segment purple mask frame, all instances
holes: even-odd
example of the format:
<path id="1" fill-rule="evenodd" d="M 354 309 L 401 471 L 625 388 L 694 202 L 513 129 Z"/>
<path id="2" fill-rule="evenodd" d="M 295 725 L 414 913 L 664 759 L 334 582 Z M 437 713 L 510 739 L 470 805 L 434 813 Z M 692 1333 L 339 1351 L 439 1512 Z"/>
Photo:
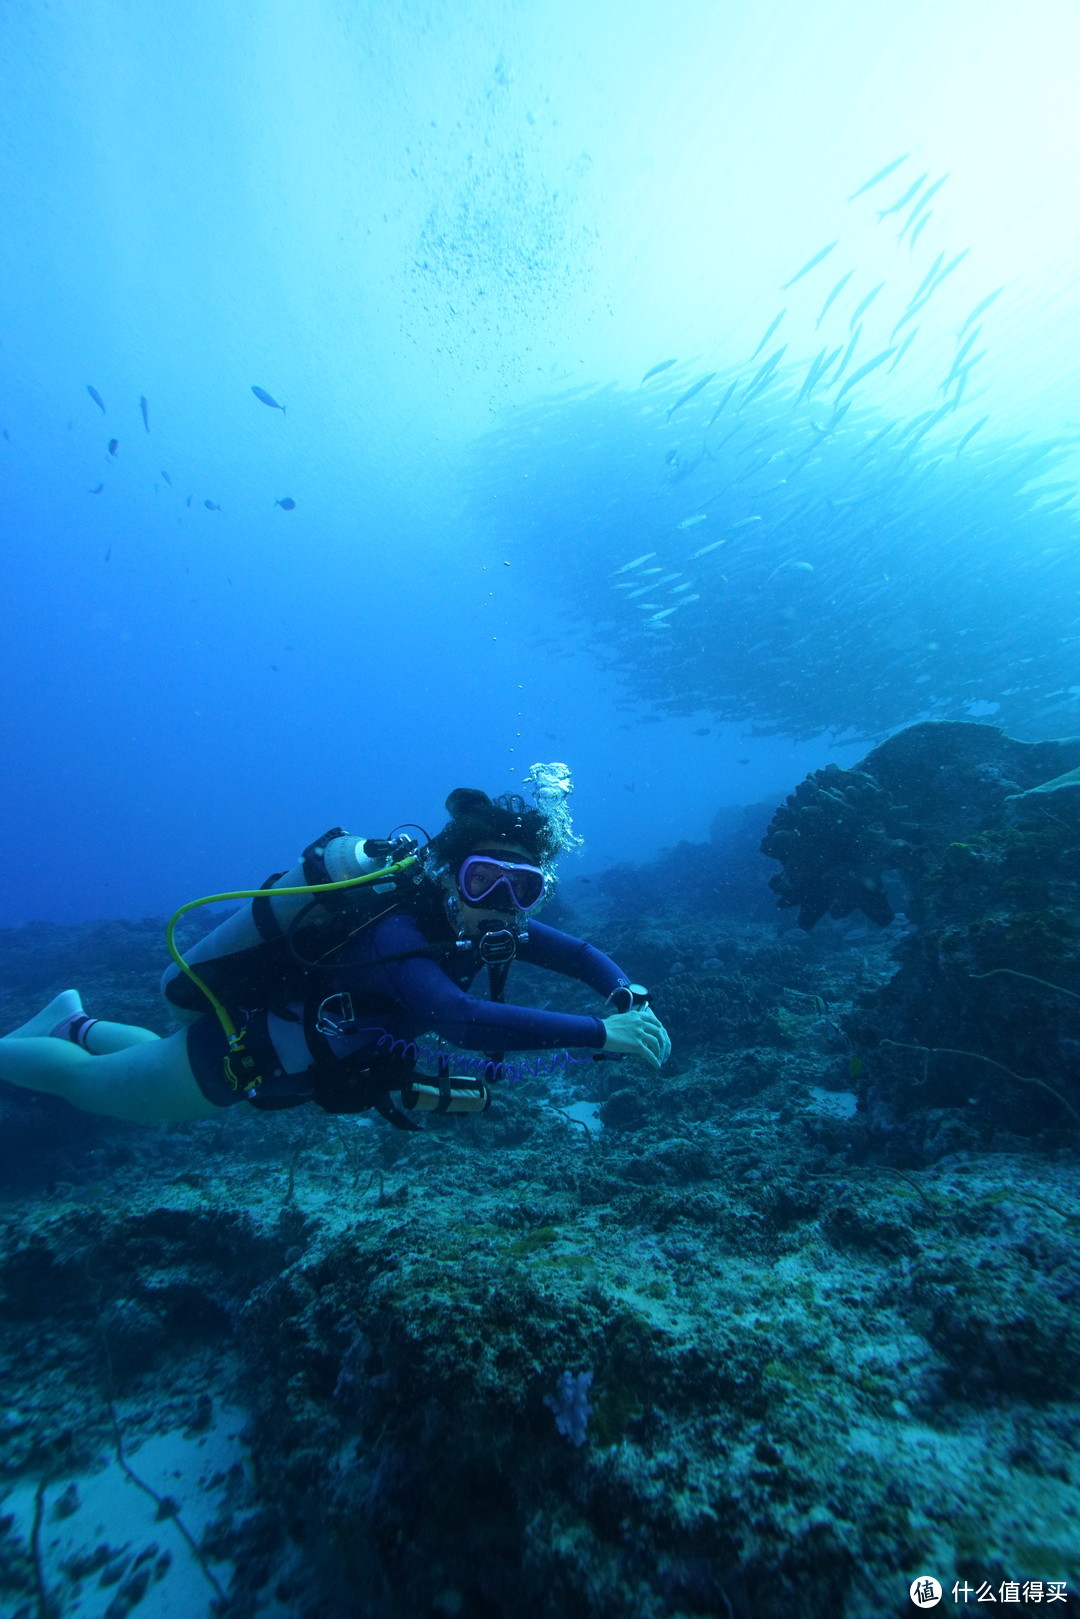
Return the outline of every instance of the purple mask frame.
<path id="1" fill-rule="evenodd" d="M 458 887 L 465 902 L 480 905 L 501 886 L 506 887 L 516 909 L 526 912 L 536 907 L 546 897 L 547 885 L 543 872 L 536 865 L 509 862 L 498 857 L 485 855 L 472 855 L 465 859 L 459 869 L 457 879 Z M 486 867 L 496 872 L 494 880 L 474 894 L 469 883 L 470 873 L 478 883 L 483 880 L 478 867 Z M 525 897 L 533 892 L 538 881 L 540 890 L 531 898 Z M 515 873 L 523 876 L 515 880 Z"/>

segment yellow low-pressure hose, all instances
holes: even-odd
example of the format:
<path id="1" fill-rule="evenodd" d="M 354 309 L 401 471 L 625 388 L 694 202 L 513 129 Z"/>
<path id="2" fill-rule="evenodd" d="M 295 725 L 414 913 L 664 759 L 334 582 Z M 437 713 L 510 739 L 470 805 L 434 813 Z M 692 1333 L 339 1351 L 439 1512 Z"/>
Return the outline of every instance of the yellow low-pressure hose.
<path id="1" fill-rule="evenodd" d="M 226 892 L 202 897 L 186 903 L 177 909 L 169 920 L 166 931 L 166 946 L 174 963 L 210 1002 L 232 1047 L 239 1038 L 238 1030 L 225 1006 L 183 958 L 175 944 L 175 928 L 182 917 L 194 909 L 213 903 L 222 903 L 262 897 L 275 898 L 279 896 L 308 894 L 314 895 L 343 890 L 393 877 L 417 863 L 416 855 L 410 855 L 382 869 L 356 877 L 328 883 L 280 888 L 276 887 Z"/>

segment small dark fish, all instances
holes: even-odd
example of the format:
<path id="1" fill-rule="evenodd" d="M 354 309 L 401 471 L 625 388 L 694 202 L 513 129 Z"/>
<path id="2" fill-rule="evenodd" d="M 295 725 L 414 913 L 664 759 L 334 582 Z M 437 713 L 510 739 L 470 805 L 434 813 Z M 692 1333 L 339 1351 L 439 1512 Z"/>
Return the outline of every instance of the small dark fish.
<path id="1" fill-rule="evenodd" d="M 711 727 L 699 727 L 692 733 L 696 736 L 707 736 L 711 734 Z"/>
<path id="2" fill-rule="evenodd" d="M 747 765 L 752 761 L 748 758 L 741 758 L 736 761 L 740 765 Z"/>
<path id="3" fill-rule="evenodd" d="M 104 402 L 100 394 L 93 386 L 88 384 L 86 385 L 88 393 L 104 414 L 106 410 Z"/>
<path id="4" fill-rule="evenodd" d="M 269 407 L 281 411 L 284 416 L 285 413 L 285 407 L 281 405 L 264 389 L 253 384 L 250 389 L 257 399 Z"/>
<path id="5" fill-rule="evenodd" d="M 140 409 L 144 423 L 145 432 L 149 433 L 148 402 L 146 396 L 140 396 Z"/>
<path id="6" fill-rule="evenodd" d="M 114 438 L 108 442 L 108 454 L 115 459 L 118 449 L 118 440 Z"/>
<path id="7" fill-rule="evenodd" d="M 296 503 L 293 498 L 287 496 L 275 501 L 275 505 L 280 507 L 289 513 L 295 509 Z"/>
<path id="8" fill-rule="evenodd" d="M 279 666 L 275 664 L 271 664 L 271 670 L 274 672 L 280 672 Z"/>
<path id="9" fill-rule="evenodd" d="M 668 422 L 677 409 L 694 398 L 712 379 L 717 373 L 713 372 L 705 376 L 682 395 L 669 410 L 667 414 Z"/>
<path id="10" fill-rule="evenodd" d="M 11 441 L 12 443 L 9 432 L 5 427 L 2 431 L 3 437 L 10 445 Z"/>
<path id="11" fill-rule="evenodd" d="M 999 287 L 979 302 L 971 312 L 957 334 L 958 341 L 978 317 L 985 312 L 1005 288 Z"/>
<path id="12" fill-rule="evenodd" d="M 172 486 L 172 480 L 166 470 L 162 470 L 160 475 L 167 485 Z"/>
<path id="13" fill-rule="evenodd" d="M 854 270 L 850 270 L 844 276 L 839 279 L 827 297 L 818 316 L 814 329 L 817 330 L 832 304 L 839 295 L 843 288 L 854 273 Z"/>
<path id="14" fill-rule="evenodd" d="M 105 555 L 104 560 L 107 564 L 111 560 L 112 550 L 110 545 L 107 549 Z"/>
<path id="15" fill-rule="evenodd" d="M 100 483 L 95 487 L 87 492 L 94 495 L 100 494 L 104 488 L 104 483 Z"/>
<path id="16" fill-rule="evenodd" d="M 657 364 L 647 371 L 641 380 L 641 386 L 653 377 L 662 373 L 677 363 L 675 358 L 671 358 Z"/>
<path id="17" fill-rule="evenodd" d="M 787 311 L 785 306 L 770 324 L 750 358 L 750 363 L 758 356 L 776 330 L 783 319 Z"/>
<path id="18" fill-rule="evenodd" d="M 827 257 L 838 244 L 839 238 L 827 245 L 814 255 L 790 278 L 788 282 L 783 284 L 780 290 L 786 290 L 805 276 Z"/>
<path id="19" fill-rule="evenodd" d="M 186 500 L 186 505 L 189 509 L 192 504 L 192 500 L 193 496 L 189 495 Z"/>
<path id="20" fill-rule="evenodd" d="M 907 158 L 911 154 L 904 154 L 883 167 L 847 198 L 848 202 L 853 201 L 893 173 Z"/>
<path id="21" fill-rule="evenodd" d="M 207 498 L 203 503 L 206 510 L 220 512 L 221 508 L 219 504 L 216 504 Z"/>

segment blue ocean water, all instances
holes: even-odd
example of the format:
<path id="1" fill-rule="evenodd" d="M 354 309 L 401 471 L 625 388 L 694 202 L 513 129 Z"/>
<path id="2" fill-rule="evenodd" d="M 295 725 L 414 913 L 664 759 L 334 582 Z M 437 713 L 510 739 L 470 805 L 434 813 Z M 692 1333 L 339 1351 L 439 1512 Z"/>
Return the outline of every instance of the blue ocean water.
<path id="1" fill-rule="evenodd" d="M 10 0 L 0 11 L 0 759 L 0 994 L 9 1030 L 75 982 L 94 1013 L 165 1029 L 160 918 L 192 897 L 259 882 L 334 823 L 365 834 L 441 826 L 451 788 L 514 789 L 536 760 L 568 762 L 583 853 L 563 861 L 563 920 L 649 984 L 675 1047 L 663 1075 L 568 1057 L 505 1084 L 488 1114 L 441 1120 L 405 1139 L 362 1114 L 232 1109 L 185 1126 L 129 1125 L 11 1085 L 0 1095 L 1 1586 L 18 1618 L 53 1610 L 352 1618 L 563 1613 L 881 1619 L 949 1591 L 952 1603 L 1076 1601 L 1080 1355 L 1075 1213 L 1077 857 L 1073 798 L 1030 800 L 1075 760 L 913 722 L 988 719 L 1028 743 L 1080 731 L 1075 76 L 1080 18 L 1064 0 L 821 0 L 232 0 Z M 756 846 L 773 810 L 815 766 L 851 765 L 892 736 L 872 778 L 817 777 L 772 825 L 780 924 Z M 560 992 L 519 962 L 514 997 L 550 1009 Z"/>
<path id="2" fill-rule="evenodd" d="M 568 760 L 588 871 L 703 832 L 718 806 L 778 797 L 806 772 L 920 717 L 997 717 L 1023 736 L 1059 735 L 1075 726 L 1076 225 L 1066 202 L 1078 136 L 1066 113 L 1077 16 L 1064 4 L 901 6 L 566 3 L 187 5 L 10 5 L 2 22 L 5 228 L 0 246 L 0 518 L 4 539 L 4 923 L 160 913 L 186 896 L 261 878 L 332 822 L 381 833 L 405 819 L 432 827 L 452 786 L 506 789 L 538 758 Z"/>

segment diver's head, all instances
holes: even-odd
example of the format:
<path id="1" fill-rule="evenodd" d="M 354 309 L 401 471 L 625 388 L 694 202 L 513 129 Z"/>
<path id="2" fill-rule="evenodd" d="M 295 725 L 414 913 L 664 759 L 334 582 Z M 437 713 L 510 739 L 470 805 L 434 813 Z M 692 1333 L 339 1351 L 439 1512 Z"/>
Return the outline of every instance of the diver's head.
<path id="1" fill-rule="evenodd" d="M 513 794 L 493 800 L 477 789 L 456 789 L 445 802 L 451 819 L 425 850 L 430 873 L 440 883 L 450 919 L 464 933 L 472 938 L 496 925 L 505 926 L 531 913 L 545 898 L 552 883 L 548 868 L 559 846 L 544 815 Z"/>

